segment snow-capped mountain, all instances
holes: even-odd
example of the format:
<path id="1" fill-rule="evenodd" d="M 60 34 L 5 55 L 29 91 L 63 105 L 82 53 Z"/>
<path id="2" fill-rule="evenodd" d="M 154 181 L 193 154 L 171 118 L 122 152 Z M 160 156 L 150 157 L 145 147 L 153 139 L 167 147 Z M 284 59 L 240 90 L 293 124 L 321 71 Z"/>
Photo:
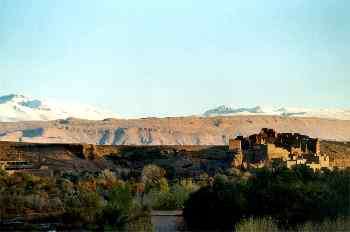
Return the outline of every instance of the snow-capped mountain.
<path id="1" fill-rule="evenodd" d="M 307 117 L 324 118 L 346 120 L 350 120 L 350 108 L 344 108 L 322 109 L 296 108 L 290 107 L 263 107 L 259 106 L 248 108 L 233 107 L 222 105 L 218 107 L 207 111 L 203 115 L 208 117 L 211 116 L 223 116 L 246 115 L 272 115 L 290 117 Z"/>
<path id="2" fill-rule="evenodd" d="M 0 122 L 9 122 L 43 120 L 48 120 L 65 119 L 71 117 L 84 119 L 97 120 L 101 120 L 107 118 L 116 118 L 115 114 L 108 112 L 99 110 L 87 105 L 76 104 L 72 103 L 68 104 L 64 104 L 51 100 L 44 100 L 27 97 L 22 95 L 10 94 L 11 95 L 0 96 Z"/>
<path id="3" fill-rule="evenodd" d="M 118 118 L 115 114 L 86 105 L 71 103 L 62 103 L 49 99 L 39 99 L 28 97 L 22 95 L 10 94 L 11 95 L 0 96 L 0 122 L 38 121 L 44 121 L 71 118 L 69 117 L 76 118 L 94 120 L 102 120 L 108 118 Z M 232 107 L 223 105 L 206 111 L 203 115 L 207 117 L 214 116 L 256 115 L 272 115 L 290 117 L 306 117 L 325 118 L 345 120 L 350 120 L 350 108 L 317 109 L 282 107 L 263 107 L 259 106 L 253 107 Z"/>

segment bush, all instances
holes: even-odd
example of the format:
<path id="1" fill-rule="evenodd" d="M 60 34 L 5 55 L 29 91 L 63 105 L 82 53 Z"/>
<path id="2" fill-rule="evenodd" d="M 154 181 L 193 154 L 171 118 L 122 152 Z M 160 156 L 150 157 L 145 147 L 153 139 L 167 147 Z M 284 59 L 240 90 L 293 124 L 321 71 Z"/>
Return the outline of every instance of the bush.
<path id="1" fill-rule="evenodd" d="M 16 192 L 6 191 L 0 191 L 0 205 L 2 210 L 9 209 L 15 210 L 17 214 L 20 214 L 24 209 L 26 205 L 26 200 L 24 196 L 23 195 Z"/>
<path id="2" fill-rule="evenodd" d="M 212 186 L 206 186 L 191 194 L 188 200 L 185 204 L 184 213 L 185 220 L 189 229 L 202 230 L 231 230 L 234 224 L 240 220 L 243 217 L 246 206 L 243 189 L 240 185 L 224 183 L 220 180 Z"/>
<path id="3" fill-rule="evenodd" d="M 184 216 L 188 226 L 192 229 L 210 230 L 219 229 L 227 230 L 234 227 L 235 223 L 245 217 L 252 217 L 257 218 L 270 217 L 275 219 L 277 224 L 283 229 L 295 229 L 297 225 L 303 224 L 307 221 L 317 223 L 327 219 L 333 220 L 342 216 L 349 216 L 350 212 L 350 171 L 316 172 L 315 174 L 311 169 L 301 166 L 292 170 L 288 169 L 281 169 L 274 171 L 270 171 L 266 169 L 256 170 L 256 175 L 244 181 L 231 181 L 221 175 L 216 177 L 213 186 L 207 186 L 190 195 L 189 199 L 185 205 Z"/>
<path id="4" fill-rule="evenodd" d="M 305 223 L 307 220 L 319 222 L 327 218 L 334 218 L 346 214 L 346 209 L 349 209 L 349 200 L 348 196 L 350 195 L 349 182 L 350 174 L 346 177 L 339 176 L 337 172 L 331 174 L 335 179 L 340 178 L 339 183 L 341 187 L 332 186 L 334 180 L 329 181 L 324 174 L 314 173 L 309 169 L 305 167 L 299 167 L 293 170 L 285 169 L 275 172 L 271 172 L 267 170 L 261 170 L 256 173 L 256 178 L 252 178 L 249 182 L 249 188 L 247 197 L 250 204 L 248 207 L 250 215 L 259 217 L 270 216 L 276 219 L 280 226 L 293 227 L 299 224 Z"/>
<path id="5" fill-rule="evenodd" d="M 103 199 L 95 192 L 94 192 L 81 189 L 66 195 L 64 201 L 65 210 L 65 214 L 63 215 L 63 219 L 65 223 L 72 224 L 93 224 L 102 210 L 104 205 Z"/>
<path id="6" fill-rule="evenodd" d="M 47 208 L 48 204 L 48 201 L 47 196 L 45 196 L 37 194 L 31 194 L 24 197 L 25 201 L 26 208 L 27 207 L 33 209 L 40 210 L 44 208 Z"/>
<path id="7" fill-rule="evenodd" d="M 130 216 L 131 211 L 132 207 L 133 199 L 131 192 L 131 189 L 129 185 L 121 185 L 114 187 L 111 191 L 108 196 L 108 201 L 107 205 L 103 209 L 99 218 L 99 222 L 101 225 L 110 226 L 113 228 L 117 228 L 122 227 L 127 223 Z"/>
<path id="8" fill-rule="evenodd" d="M 171 192 L 156 192 L 158 193 L 153 193 L 152 197 L 154 198 L 152 204 L 151 202 L 152 206 L 151 207 L 156 210 L 173 210 L 178 209 L 175 197 Z"/>
<path id="9" fill-rule="evenodd" d="M 107 169 L 105 170 L 103 170 L 98 176 L 97 181 L 98 185 L 99 185 L 106 189 L 110 189 L 116 184 L 118 180 L 115 173 Z"/>
<path id="10" fill-rule="evenodd" d="M 160 192 L 166 193 L 169 192 L 169 186 L 168 182 L 166 178 L 161 178 L 159 184 L 159 188 Z"/>
<path id="11" fill-rule="evenodd" d="M 133 220 L 126 225 L 125 231 L 145 232 L 149 232 L 154 231 L 153 225 L 150 216 L 145 216 L 143 217 L 138 218 L 134 220 Z"/>
<path id="12" fill-rule="evenodd" d="M 163 178 L 164 178 L 166 173 L 164 169 L 156 165 L 146 165 L 143 170 L 142 173 L 142 180 L 146 187 L 145 186 L 145 191 L 148 192 L 149 192 L 154 189 L 159 191 L 160 189 L 160 183 Z"/>
<path id="13" fill-rule="evenodd" d="M 7 172 L 4 170 L 0 169 L 0 178 L 5 177 L 7 177 Z"/>
<path id="14" fill-rule="evenodd" d="M 61 211 L 63 208 L 63 204 L 60 198 L 56 197 L 53 198 L 48 200 L 48 208 L 52 210 L 57 210 Z"/>
<path id="15" fill-rule="evenodd" d="M 96 173 L 86 172 L 81 174 L 77 173 L 67 173 L 61 177 L 43 177 L 22 173 L 8 176 L 6 173 L 0 173 L 0 221 L 17 217 L 28 218 L 28 213 L 35 211 L 35 215 L 29 215 L 31 220 L 36 220 L 44 215 L 61 215 L 62 222 L 70 228 L 85 228 L 95 230 L 109 229 L 105 225 L 111 228 L 117 228 L 121 227 L 131 220 L 140 215 L 144 215 L 147 209 L 143 204 L 144 183 L 134 183 L 135 187 L 135 195 L 137 195 L 139 202 L 134 198 L 129 184 L 117 179 L 115 174 L 110 171 L 106 170 L 98 174 Z M 169 186 L 166 179 L 162 177 L 158 183 L 163 192 L 169 191 Z M 162 169 L 150 167 L 151 171 L 146 169 L 146 174 L 153 173 L 154 169 L 160 176 L 163 174 Z"/>
<path id="16" fill-rule="evenodd" d="M 193 192 L 199 189 L 199 187 L 196 183 L 195 184 L 191 178 L 186 178 L 188 179 L 182 179 L 179 184 L 179 185 L 183 187 L 187 190 L 191 192 Z M 177 186 L 176 184 L 175 186 Z"/>
<path id="17" fill-rule="evenodd" d="M 177 185 L 172 186 L 168 192 L 153 192 L 148 195 L 149 200 L 152 208 L 156 210 L 172 210 L 183 209 L 184 205 L 184 204 L 189 197 L 189 196 L 192 191 L 192 190 L 178 184 L 175 184 Z"/>

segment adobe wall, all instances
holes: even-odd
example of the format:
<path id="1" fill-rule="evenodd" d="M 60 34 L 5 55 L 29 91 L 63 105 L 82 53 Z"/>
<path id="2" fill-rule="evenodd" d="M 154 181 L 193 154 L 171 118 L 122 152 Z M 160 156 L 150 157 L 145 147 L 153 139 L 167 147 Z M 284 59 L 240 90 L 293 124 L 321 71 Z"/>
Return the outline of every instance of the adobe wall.
<path id="1" fill-rule="evenodd" d="M 314 171 L 321 170 L 322 166 L 318 163 L 307 163 L 306 165 L 310 168 L 314 170 Z"/>
<path id="2" fill-rule="evenodd" d="M 235 153 L 241 153 L 242 151 L 242 144 L 241 140 L 234 139 L 230 139 L 229 142 L 229 150 Z"/>
<path id="3" fill-rule="evenodd" d="M 300 147 L 296 148 L 294 147 L 289 148 L 291 149 L 290 153 L 294 155 L 299 155 L 303 154 L 303 152 L 301 148 Z"/>
<path id="4" fill-rule="evenodd" d="M 283 160 L 287 160 L 289 156 L 290 152 L 287 150 L 283 148 L 277 147 L 273 144 L 267 144 L 267 157 L 269 160 L 277 158 L 282 158 Z"/>
<path id="5" fill-rule="evenodd" d="M 248 163 L 256 163 L 261 161 L 265 161 L 267 158 L 267 145 L 263 144 L 257 144 L 247 150 L 244 151 L 244 161 Z"/>
<path id="6" fill-rule="evenodd" d="M 336 159 L 330 159 L 329 162 L 329 166 L 332 167 L 337 167 L 341 169 L 344 168 L 346 168 L 350 167 L 350 158 L 346 157 L 340 157 Z"/>

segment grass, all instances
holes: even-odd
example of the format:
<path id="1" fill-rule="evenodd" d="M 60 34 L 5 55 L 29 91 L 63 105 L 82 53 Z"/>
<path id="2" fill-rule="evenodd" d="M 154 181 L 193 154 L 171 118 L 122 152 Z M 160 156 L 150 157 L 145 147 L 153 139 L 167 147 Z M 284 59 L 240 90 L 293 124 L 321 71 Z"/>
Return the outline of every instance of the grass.
<path id="1" fill-rule="evenodd" d="M 317 224 L 309 222 L 305 224 L 297 229 L 298 232 L 315 232 L 313 231 L 322 232 L 328 232 L 332 231 L 337 232 L 342 232 L 342 231 L 346 232 L 350 231 L 350 218 L 341 217 L 333 221 L 329 220 L 327 220 L 321 223 Z"/>
<path id="2" fill-rule="evenodd" d="M 252 218 L 246 219 L 242 221 L 238 224 L 236 226 L 236 232 L 262 232 L 266 231 L 271 232 L 276 232 L 280 231 L 277 225 L 272 218 L 266 217 L 268 218 Z"/>
<path id="3" fill-rule="evenodd" d="M 298 226 L 295 230 L 290 231 L 303 232 L 350 232 L 350 217 L 341 217 L 335 220 L 326 220 L 321 223 L 316 223 L 308 222 L 303 225 Z M 272 232 L 287 231 L 285 230 L 279 229 L 275 221 L 271 218 L 267 217 L 268 218 L 251 218 L 243 220 L 235 226 L 235 232 Z"/>

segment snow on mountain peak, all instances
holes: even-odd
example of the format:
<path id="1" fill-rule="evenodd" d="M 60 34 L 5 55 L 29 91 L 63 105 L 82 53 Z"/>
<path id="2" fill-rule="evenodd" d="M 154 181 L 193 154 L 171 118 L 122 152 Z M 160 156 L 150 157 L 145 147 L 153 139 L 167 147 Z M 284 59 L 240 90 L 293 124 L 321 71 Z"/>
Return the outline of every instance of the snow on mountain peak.
<path id="1" fill-rule="evenodd" d="M 16 94 L 10 94 L 8 95 L 0 96 L 0 122 L 34 121 L 37 120 L 51 120 L 71 118 L 75 118 L 95 120 L 101 120 L 109 118 L 116 118 L 116 115 L 110 112 L 97 109 L 88 105 L 77 104 L 71 103 L 67 104 L 54 101 L 50 99 L 38 99 Z M 212 116 L 225 116 L 248 115 L 273 115 L 287 117 L 308 117 L 325 118 L 345 120 L 350 120 L 350 108 L 340 109 L 342 108 L 324 109 L 292 108 L 293 107 L 264 107 L 260 106 L 248 107 L 233 107 L 225 105 L 222 105 L 207 111 L 202 115 L 209 117 Z"/>
<path id="2" fill-rule="evenodd" d="M 13 94 L 8 94 L 10 95 L 0 96 L 0 121 L 5 122 L 27 121 L 42 120 L 50 120 L 63 119 L 71 117 L 78 118 L 94 120 L 101 120 L 107 118 L 114 118 L 117 116 L 112 113 L 104 111 L 98 110 L 90 106 L 72 103 L 68 104 L 60 103 L 52 100 L 44 99 L 46 100 L 37 99 L 21 95 Z"/>
<path id="3" fill-rule="evenodd" d="M 242 108 L 244 107 L 239 108 L 235 108 L 224 105 L 222 105 L 218 107 L 207 111 L 203 114 L 206 116 L 220 115 L 227 114 L 257 114 L 264 113 L 262 107 L 258 106 L 253 107 L 249 108 Z"/>
<path id="4" fill-rule="evenodd" d="M 306 108 L 284 107 L 263 107 L 259 106 L 248 108 L 250 107 L 234 107 L 223 105 L 209 110 L 203 113 L 203 115 L 208 117 L 213 116 L 224 116 L 247 115 L 272 115 L 288 117 L 309 117 L 324 118 L 346 120 L 350 120 L 350 108 L 344 109 L 339 108 L 327 109 L 310 109 Z"/>

